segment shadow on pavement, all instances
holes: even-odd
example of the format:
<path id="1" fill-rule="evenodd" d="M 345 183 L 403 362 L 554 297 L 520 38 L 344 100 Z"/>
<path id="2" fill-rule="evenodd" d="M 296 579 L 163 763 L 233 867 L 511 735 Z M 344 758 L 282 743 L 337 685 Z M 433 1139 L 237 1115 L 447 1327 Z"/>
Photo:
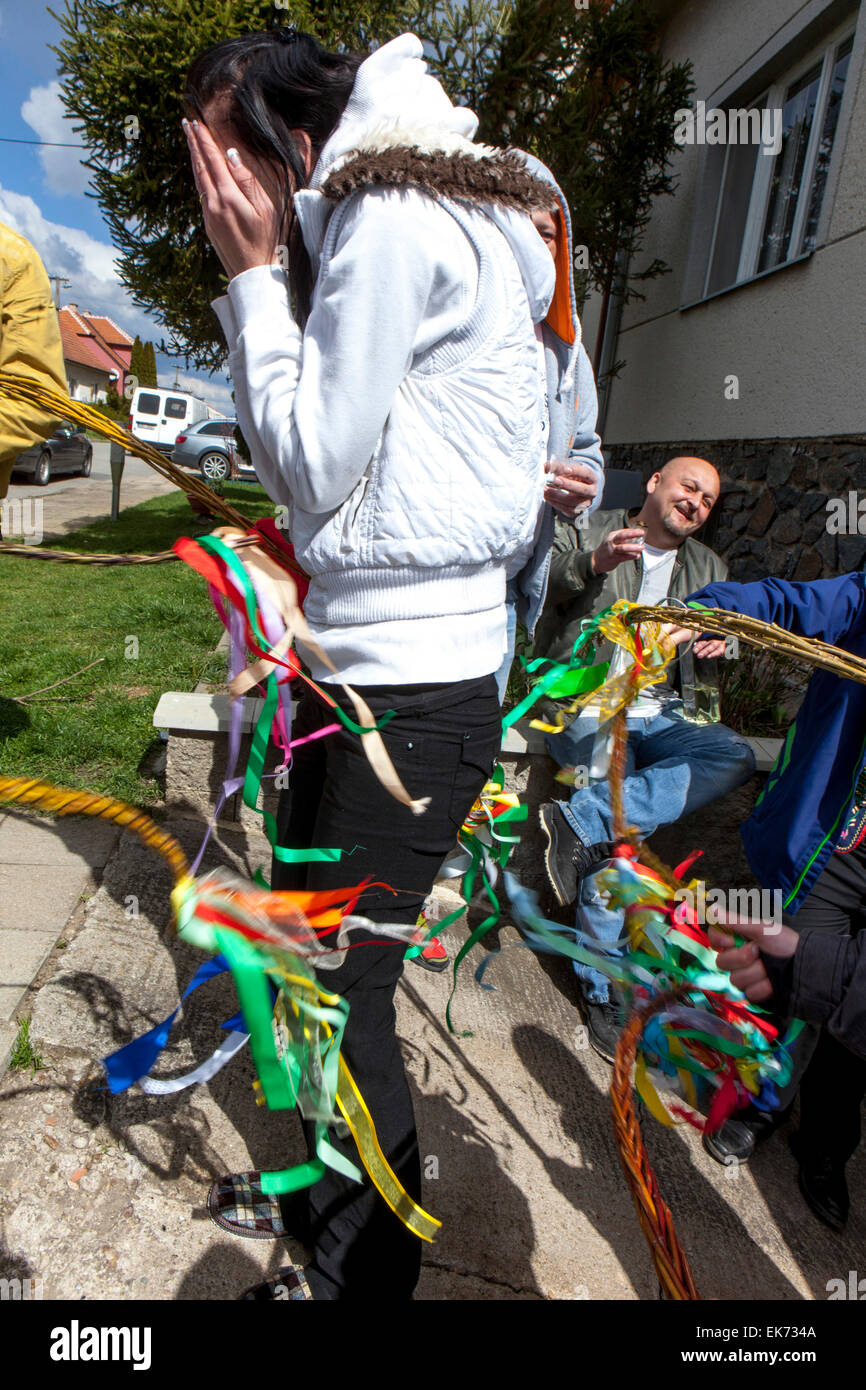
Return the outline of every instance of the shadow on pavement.
<path id="1" fill-rule="evenodd" d="M 555 1038 L 536 1027 L 518 1027 L 513 1032 L 516 1053 L 560 1111 L 563 1136 L 579 1149 L 583 1163 L 577 1168 L 552 1155 L 544 1162 L 552 1182 L 588 1218 L 614 1251 L 642 1297 L 652 1297 L 646 1282 L 655 1290 L 655 1277 L 619 1163 L 607 1097 L 599 1095 L 576 1055 Z M 641 1127 L 663 1196 L 671 1208 L 680 1239 L 691 1261 L 696 1283 L 704 1298 L 730 1298 L 801 1299 L 801 1295 L 758 1245 L 737 1214 L 694 1165 L 689 1151 L 670 1131 L 656 1133 L 651 1120 Z M 592 1174 L 604 1171 L 617 1173 L 619 1195 L 611 1207 L 599 1209 L 599 1190 Z M 622 1217 L 627 1213 L 630 1221 L 625 1226 Z"/>

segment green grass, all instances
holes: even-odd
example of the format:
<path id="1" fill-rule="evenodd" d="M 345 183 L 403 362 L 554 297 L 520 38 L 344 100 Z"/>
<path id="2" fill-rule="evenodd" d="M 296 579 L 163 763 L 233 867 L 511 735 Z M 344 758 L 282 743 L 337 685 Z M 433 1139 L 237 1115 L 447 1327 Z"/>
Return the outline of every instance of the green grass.
<path id="1" fill-rule="evenodd" d="M 30 1039 L 30 1016 L 20 1019 L 17 1035 L 10 1056 L 10 1069 L 17 1070 L 29 1069 L 33 1071 L 44 1069 L 44 1062 L 41 1054 L 35 1051 Z"/>
<path id="2" fill-rule="evenodd" d="M 200 680 L 218 681 L 224 676 L 224 658 L 212 652 L 223 630 L 209 600 L 205 581 L 180 562 L 134 567 L 77 566 L 9 557 L 0 560 L 0 773 L 44 778 L 56 784 L 104 792 L 141 805 L 154 804 L 161 792 L 147 765 L 159 742 L 151 719 L 160 695 L 167 690 L 191 691 Z M 82 552 L 151 553 L 166 549 L 181 535 L 199 535 L 211 528 L 194 515 L 179 491 L 122 511 L 119 522 L 101 521 L 52 543 L 58 548 Z M 259 486 L 226 484 L 225 497 L 250 518 L 272 514 L 272 506 Z M 21 703 L 11 699 L 49 686 L 99 658 L 104 659 L 76 679 Z M 126 654 L 134 649 L 129 639 L 137 638 L 138 658 Z"/>

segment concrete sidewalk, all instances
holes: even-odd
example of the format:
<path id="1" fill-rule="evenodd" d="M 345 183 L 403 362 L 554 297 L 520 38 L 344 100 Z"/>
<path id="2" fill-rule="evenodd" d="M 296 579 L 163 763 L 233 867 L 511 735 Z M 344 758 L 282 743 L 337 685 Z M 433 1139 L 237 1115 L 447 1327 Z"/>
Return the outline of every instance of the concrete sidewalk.
<path id="1" fill-rule="evenodd" d="M 43 1072 L 8 1072 L 0 1087 L 0 1275 L 41 1278 L 45 1297 L 61 1299 L 229 1299 L 286 1261 L 283 1245 L 228 1236 L 209 1223 L 204 1208 L 207 1189 L 219 1174 L 249 1167 L 283 1167 L 304 1157 L 297 1118 L 255 1107 L 252 1064 L 246 1049 L 208 1085 L 169 1096 L 106 1093 L 99 1059 L 171 1013 L 202 955 L 167 939 L 170 878 L 162 862 L 127 834 L 105 864 L 104 879 L 63 949 L 51 955 L 32 1003 L 32 1033 L 48 1064 Z M 654 1272 L 621 1174 L 609 1119 L 609 1068 L 587 1048 L 568 964 L 529 952 L 507 921 L 489 943 L 501 946 L 480 988 L 472 976 L 480 951 L 464 965 L 454 1005 L 455 1035 L 444 1026 L 449 980 L 408 965 L 398 995 L 398 1024 L 416 1103 L 425 1178 L 424 1206 L 444 1223 L 436 1244 L 426 1247 L 419 1298 L 438 1300 L 655 1299 Z M 749 1170 L 723 1170 L 702 1151 L 698 1135 L 645 1122 L 647 1145 L 703 1297 L 765 1301 L 825 1298 L 827 1281 L 858 1267 L 866 1238 L 866 1166 L 862 1152 L 850 1164 L 853 1214 L 845 1237 L 834 1237 L 814 1220 L 797 1192 L 795 1166 L 781 1137 L 762 1147 Z M 237 1002 L 225 976 L 194 995 L 158 1068 L 160 1075 L 179 1075 L 210 1054 Z M 224 831 L 207 858 L 250 876 L 270 855 L 261 834 Z M 65 885 L 61 911 L 70 900 L 72 878 L 62 879 L 73 851 L 64 841 L 64 854 L 31 870 L 38 947 L 49 949 L 53 928 L 39 927 L 36 881 Z M 191 854 L 200 840 L 201 825 L 181 821 L 171 827 Z M 466 936 L 464 922 L 447 933 L 453 951 Z M 303 1249 L 289 1242 L 289 1256 L 303 1260 Z"/>
<path id="2" fill-rule="evenodd" d="M 0 1074 L 5 1066 L 18 1028 L 13 1018 L 42 966 L 76 916 L 81 919 L 83 902 L 94 890 L 120 833 L 116 827 L 101 821 L 57 821 L 7 809 L 0 812 Z"/>

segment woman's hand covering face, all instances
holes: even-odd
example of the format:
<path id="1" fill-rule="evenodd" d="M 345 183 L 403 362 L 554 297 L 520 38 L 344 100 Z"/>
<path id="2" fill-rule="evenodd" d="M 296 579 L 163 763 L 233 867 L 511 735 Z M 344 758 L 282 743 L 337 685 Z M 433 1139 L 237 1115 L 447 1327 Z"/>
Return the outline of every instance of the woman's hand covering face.
<path id="1" fill-rule="evenodd" d="M 183 121 L 183 126 L 189 145 L 194 177 L 201 202 L 206 233 L 230 279 L 251 268 L 275 263 L 286 264 L 286 248 L 280 248 L 279 214 L 272 199 L 257 176 L 246 166 L 235 148 L 222 151 L 204 123 Z"/>

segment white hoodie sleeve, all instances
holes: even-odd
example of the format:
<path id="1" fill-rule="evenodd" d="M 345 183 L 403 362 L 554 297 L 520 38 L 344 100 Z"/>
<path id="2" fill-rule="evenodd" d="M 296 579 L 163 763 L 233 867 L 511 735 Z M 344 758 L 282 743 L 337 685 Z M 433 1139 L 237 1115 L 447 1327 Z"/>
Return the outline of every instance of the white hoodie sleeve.
<path id="1" fill-rule="evenodd" d="M 317 287 L 314 304 L 303 335 L 291 315 L 286 274 L 276 266 L 255 267 L 232 279 L 227 298 L 213 303 L 227 338 L 239 422 L 261 481 L 276 502 L 292 501 L 308 512 L 327 513 L 339 507 L 351 494 L 369 465 L 398 389 L 416 356 L 455 330 L 468 317 L 477 289 L 477 261 L 471 243 L 447 210 L 415 191 L 383 189 L 356 195 L 346 209 L 333 253 Z"/>

